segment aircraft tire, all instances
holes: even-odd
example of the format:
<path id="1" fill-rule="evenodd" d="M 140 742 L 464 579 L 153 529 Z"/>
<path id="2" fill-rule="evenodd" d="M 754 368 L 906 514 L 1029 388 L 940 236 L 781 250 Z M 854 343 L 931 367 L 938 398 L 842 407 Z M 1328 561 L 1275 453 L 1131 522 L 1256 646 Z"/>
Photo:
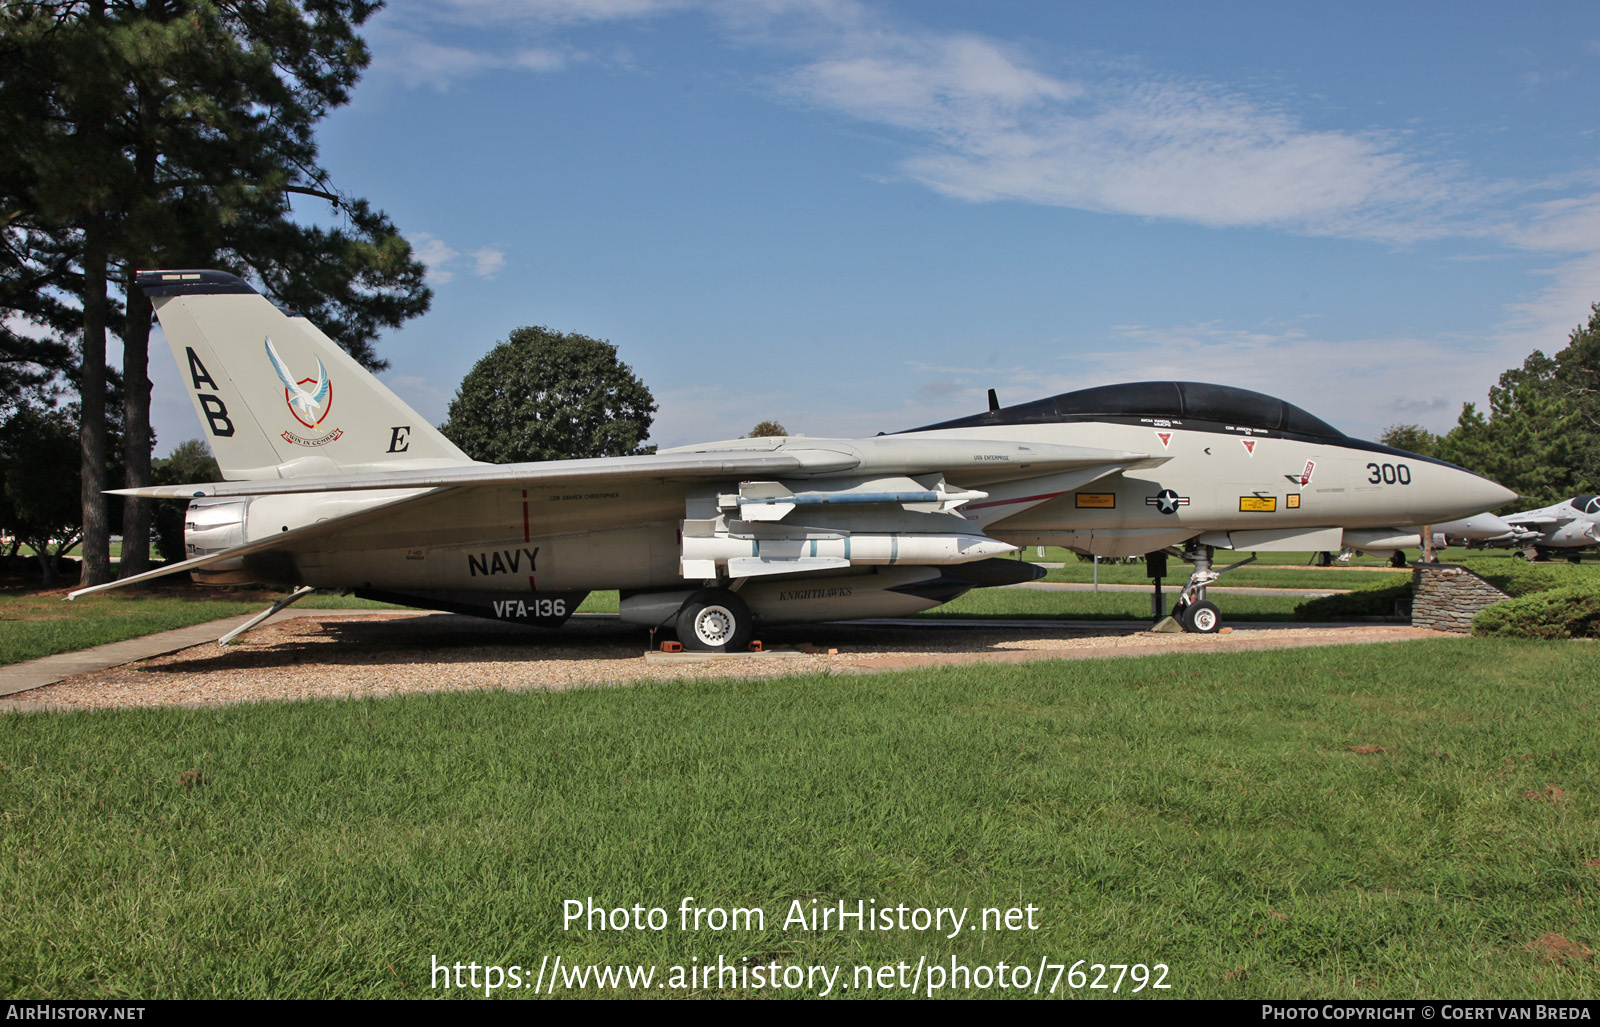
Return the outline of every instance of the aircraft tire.
<path id="1" fill-rule="evenodd" d="M 723 589 L 707 589 L 696 593 L 681 607 L 677 620 L 677 637 L 686 650 L 705 652 L 742 652 L 748 647 L 754 631 L 753 616 L 747 605 L 733 592 Z"/>
<path id="2" fill-rule="evenodd" d="M 1391 557 L 1389 561 L 1389 566 L 1396 568 L 1403 568 L 1407 565 L 1403 550 L 1396 550 Z"/>
<path id="3" fill-rule="evenodd" d="M 1219 608 L 1213 602 L 1202 600 L 1190 604 L 1186 604 L 1181 615 L 1180 622 L 1186 632 L 1197 633 L 1216 633 L 1222 625 Z"/>

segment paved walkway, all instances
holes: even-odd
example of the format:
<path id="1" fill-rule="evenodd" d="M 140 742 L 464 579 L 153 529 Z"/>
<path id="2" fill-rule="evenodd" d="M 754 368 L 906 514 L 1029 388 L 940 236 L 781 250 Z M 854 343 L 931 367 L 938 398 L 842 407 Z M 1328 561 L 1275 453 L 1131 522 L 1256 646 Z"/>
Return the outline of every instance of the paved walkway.
<path id="1" fill-rule="evenodd" d="M 39 688 L 74 675 L 101 670 L 215 641 L 225 633 L 244 623 L 257 614 L 245 614 L 78 651 L 0 667 L 0 697 Z M 275 623 L 299 617 L 334 618 L 352 616 L 369 616 L 378 611 L 370 609 L 342 609 L 332 610 L 295 608 L 281 612 L 266 623 Z"/>

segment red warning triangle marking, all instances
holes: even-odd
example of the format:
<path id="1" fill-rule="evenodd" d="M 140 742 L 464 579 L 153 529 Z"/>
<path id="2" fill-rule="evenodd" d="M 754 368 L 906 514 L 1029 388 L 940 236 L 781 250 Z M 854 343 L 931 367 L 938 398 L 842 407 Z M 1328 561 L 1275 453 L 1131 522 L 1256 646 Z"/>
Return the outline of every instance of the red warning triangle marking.
<path id="1" fill-rule="evenodd" d="M 1170 442 L 1172 436 L 1172 432 L 1156 432 L 1162 444 L 1163 448 L 1167 448 Z"/>
<path id="2" fill-rule="evenodd" d="M 1242 444 L 1248 453 L 1253 456 L 1254 448 L 1256 444 L 1256 440 L 1252 439 L 1241 439 Z"/>

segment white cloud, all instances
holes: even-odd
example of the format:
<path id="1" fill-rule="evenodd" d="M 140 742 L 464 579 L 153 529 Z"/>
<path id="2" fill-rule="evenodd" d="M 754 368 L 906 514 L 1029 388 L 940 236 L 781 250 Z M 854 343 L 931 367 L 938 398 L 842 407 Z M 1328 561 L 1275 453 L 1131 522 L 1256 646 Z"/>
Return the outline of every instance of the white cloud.
<path id="1" fill-rule="evenodd" d="M 426 267 L 429 280 L 438 286 L 453 281 L 459 267 L 471 261 L 470 273 L 479 278 L 491 278 L 504 268 L 506 260 L 505 249 L 492 246 L 480 248 L 465 254 L 436 237 L 425 232 L 409 237 L 415 255 Z"/>
<path id="2" fill-rule="evenodd" d="M 651 17 L 692 6 L 694 0 L 428 0 L 424 3 L 410 2 L 393 5 L 407 10 L 422 7 L 451 19 L 477 24 L 527 23 L 560 25 Z"/>
<path id="3" fill-rule="evenodd" d="M 1507 242 L 1520 249 L 1547 252 L 1583 253 L 1600 250 L 1600 192 L 1529 204 L 1517 213 L 1515 220 L 1507 222 L 1496 233 Z"/>
<path id="4" fill-rule="evenodd" d="M 1569 333 L 1589 319 L 1592 304 L 1600 299 L 1600 251 L 1577 257 L 1538 272 L 1548 283 L 1537 294 L 1508 308 L 1508 321 L 1496 327 L 1499 338 L 1505 341 L 1518 356 L 1513 363 L 1520 364 L 1523 358 L 1537 348 L 1550 355 L 1565 347 Z"/>
<path id="5" fill-rule="evenodd" d="M 410 238 L 415 256 L 428 268 L 428 277 L 437 284 L 449 283 L 455 275 L 444 267 L 460 256 L 460 252 L 449 246 L 441 240 L 427 233 L 420 233 Z"/>
<path id="6" fill-rule="evenodd" d="M 505 266 L 505 253 L 503 249 L 492 247 L 485 247 L 474 251 L 471 255 L 475 262 L 473 273 L 479 277 L 489 278 L 494 276 Z"/>
<path id="7" fill-rule="evenodd" d="M 408 87 L 427 85 L 442 91 L 447 90 L 458 80 L 492 70 L 517 70 L 548 74 L 562 71 L 573 64 L 589 60 L 588 54 L 570 47 L 544 46 L 523 46 L 507 51 L 451 45 L 437 41 L 430 27 L 424 24 L 409 26 L 404 22 L 380 22 L 368 33 L 374 49 L 374 73 L 396 77 Z"/>
<path id="8" fill-rule="evenodd" d="M 546 48 L 529 48 L 518 51 L 512 58 L 512 62 L 515 67 L 536 72 L 555 72 L 565 69 L 570 56 L 561 50 Z"/>
<path id="9" fill-rule="evenodd" d="M 925 138 L 901 167 L 909 177 L 945 194 L 973 201 L 1014 200 L 1095 211 L 1180 219 L 1213 226 L 1270 225 L 1327 234 L 1409 238 L 1436 233 L 1434 209 L 1470 197 L 1474 187 L 1402 154 L 1382 136 L 1308 129 L 1288 114 L 1201 83 L 1180 81 L 1079 81 L 1055 77 L 1032 68 L 1020 54 L 976 36 L 880 33 L 863 37 L 866 50 L 815 60 L 788 77 L 789 95 L 868 121 L 903 129 Z"/>

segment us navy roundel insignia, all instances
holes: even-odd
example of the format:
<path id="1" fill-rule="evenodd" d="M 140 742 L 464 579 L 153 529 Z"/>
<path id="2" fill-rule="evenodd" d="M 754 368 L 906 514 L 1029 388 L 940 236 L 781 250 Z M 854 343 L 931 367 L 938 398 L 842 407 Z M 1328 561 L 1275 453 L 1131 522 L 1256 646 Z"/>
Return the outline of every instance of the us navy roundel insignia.
<path id="1" fill-rule="evenodd" d="M 1190 505 L 1190 497 L 1180 497 L 1173 489 L 1163 489 L 1156 495 L 1145 498 L 1146 505 L 1156 506 L 1161 514 L 1176 514 L 1178 507 Z"/>

